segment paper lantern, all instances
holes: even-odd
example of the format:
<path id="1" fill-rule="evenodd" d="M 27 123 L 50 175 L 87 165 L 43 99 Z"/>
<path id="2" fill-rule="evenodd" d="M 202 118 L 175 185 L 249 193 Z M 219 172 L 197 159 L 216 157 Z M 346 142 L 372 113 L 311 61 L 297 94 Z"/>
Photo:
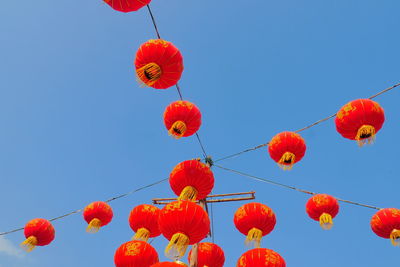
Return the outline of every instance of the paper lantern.
<path id="1" fill-rule="evenodd" d="M 114 257 L 114 262 L 116 267 L 149 267 L 158 262 L 159 262 L 158 255 L 156 251 L 152 246 L 147 243 L 143 241 L 139 241 L 130 241 L 123 244 L 116 250 Z"/>
<path id="2" fill-rule="evenodd" d="M 388 239 L 390 238 L 391 241 L 394 246 L 400 246 L 400 209 L 392 208 L 386 208 L 380 210 L 375 214 L 373 216 L 370 223 L 372 229 L 374 233 L 380 237 Z"/>
<path id="3" fill-rule="evenodd" d="M 148 241 L 148 239 L 159 236 L 161 233 L 159 229 L 158 222 L 160 211 L 160 209 L 152 205 L 142 204 L 132 209 L 129 216 L 129 223 L 132 230 L 136 233 L 133 239 L 136 240 Z"/>
<path id="4" fill-rule="evenodd" d="M 129 12 L 136 11 L 145 6 L 151 2 L 151 0 L 104 0 L 104 2 L 111 6 L 113 9 L 122 12 Z"/>
<path id="5" fill-rule="evenodd" d="M 284 259 L 276 252 L 272 250 L 264 248 L 255 248 L 244 253 L 239 259 L 237 263 L 236 267 L 286 267 L 286 264 Z"/>
<path id="6" fill-rule="evenodd" d="M 328 230 L 332 228 L 333 224 L 333 218 L 335 218 L 339 211 L 339 205 L 337 200 L 333 197 L 329 195 L 325 194 L 318 194 L 311 197 L 308 201 L 306 205 L 306 211 L 310 218 L 314 220 L 319 221 L 322 228 Z"/>
<path id="7" fill-rule="evenodd" d="M 37 218 L 30 221 L 25 225 L 24 229 L 24 233 L 26 240 L 21 243 L 21 247 L 28 252 L 32 251 L 36 246 L 45 246 L 49 244 L 54 240 L 55 236 L 55 230 L 51 222 L 45 219 Z"/>
<path id="8" fill-rule="evenodd" d="M 192 103 L 187 101 L 183 101 L 179 100 L 172 103 L 165 109 L 164 116 L 164 124 L 170 135 L 177 139 L 190 136 L 196 133 L 199 129 L 201 125 L 201 114 L 199 109 Z"/>
<path id="9" fill-rule="evenodd" d="M 84 211 L 83 212 L 83 216 L 85 220 L 88 224 L 86 231 L 90 233 L 94 233 L 98 232 L 100 228 L 110 223 L 113 217 L 113 212 L 111 207 L 106 202 L 98 201 L 92 203 L 85 207 Z"/>
<path id="10" fill-rule="evenodd" d="M 200 267 L 205 267 L 203 266 L 212 267 L 223 267 L 225 260 L 224 251 L 217 245 L 213 243 L 205 242 L 203 243 L 199 243 L 198 245 L 197 266 Z M 190 264 L 191 263 L 191 259 L 192 249 L 189 253 L 188 259 Z"/>

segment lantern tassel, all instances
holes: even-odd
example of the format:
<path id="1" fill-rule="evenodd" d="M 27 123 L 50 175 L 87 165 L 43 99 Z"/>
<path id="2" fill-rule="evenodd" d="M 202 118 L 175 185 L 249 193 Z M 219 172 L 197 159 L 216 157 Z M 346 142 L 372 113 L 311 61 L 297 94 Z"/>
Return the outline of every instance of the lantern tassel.
<path id="1" fill-rule="evenodd" d="M 171 127 L 169 130 L 169 134 L 173 136 L 174 138 L 179 139 L 186 133 L 187 129 L 187 128 L 186 124 L 182 121 L 176 121 Z"/>
<path id="2" fill-rule="evenodd" d="M 30 236 L 24 241 L 20 244 L 21 248 L 22 248 L 27 252 L 31 252 L 37 245 L 38 241 L 36 237 L 34 236 Z"/>
<path id="3" fill-rule="evenodd" d="M 177 233 L 172 236 L 172 237 L 170 241 L 165 250 L 165 254 L 168 258 L 176 260 L 184 256 L 186 252 L 187 248 L 189 244 L 189 237 L 186 235 L 182 233 Z"/>
<path id="4" fill-rule="evenodd" d="M 145 228 L 139 228 L 132 239 L 133 240 L 138 240 L 142 241 L 147 242 L 150 236 L 150 231 Z"/>
<path id="5" fill-rule="evenodd" d="M 358 130 L 357 134 L 355 138 L 356 139 L 359 146 L 362 146 L 366 144 L 371 144 L 374 142 L 375 138 L 376 131 L 374 127 L 370 125 L 362 125 Z"/>
<path id="6" fill-rule="evenodd" d="M 263 236 L 263 235 L 262 231 L 256 228 L 252 228 L 248 233 L 245 241 L 246 245 L 252 245 L 254 242 L 254 247 L 257 248 L 261 247 L 260 246 L 260 243 Z"/>
<path id="7" fill-rule="evenodd" d="M 400 230 L 395 229 L 391 232 L 390 237 L 391 241 L 394 247 L 395 246 L 400 246 Z"/>
<path id="8" fill-rule="evenodd" d="M 294 164 L 295 160 L 295 155 L 293 153 L 289 152 L 285 152 L 282 156 L 278 163 L 279 166 L 284 170 L 291 170 Z"/>
<path id="9" fill-rule="evenodd" d="M 331 215 L 327 213 L 323 213 L 319 218 L 320 226 L 325 230 L 330 230 L 332 228 L 333 224 L 332 216 Z"/>
<path id="10" fill-rule="evenodd" d="M 151 86 L 161 77 L 162 71 L 160 67 L 160 66 L 155 63 L 149 63 L 144 66 L 136 70 L 136 73 L 140 83 L 145 86 Z"/>
<path id="11" fill-rule="evenodd" d="M 86 232 L 91 233 L 96 233 L 100 230 L 101 226 L 101 221 L 99 219 L 95 218 L 91 220 L 86 229 Z"/>
<path id="12" fill-rule="evenodd" d="M 196 201 L 197 196 L 198 192 L 194 187 L 190 186 L 186 186 L 182 191 L 178 199 L 179 200 L 183 200 Z"/>

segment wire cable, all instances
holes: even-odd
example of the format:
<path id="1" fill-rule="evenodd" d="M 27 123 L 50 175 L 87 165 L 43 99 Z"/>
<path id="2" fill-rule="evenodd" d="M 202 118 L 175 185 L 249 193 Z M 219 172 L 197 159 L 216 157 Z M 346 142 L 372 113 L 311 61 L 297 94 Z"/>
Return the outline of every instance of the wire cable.
<path id="1" fill-rule="evenodd" d="M 235 157 L 248 152 L 256 150 L 263 147 L 268 146 L 269 143 L 265 143 L 252 148 L 249 148 L 239 152 L 225 156 L 221 158 L 215 160 L 214 162 L 218 162 Z M 313 127 L 332 118 L 336 117 L 336 113 L 317 121 L 311 124 L 300 129 L 295 131 L 295 133 L 298 133 Z M 400 86 L 400 83 L 398 83 L 394 85 L 379 92 L 368 98 L 369 99 L 373 99 L 396 88 Z"/>
<path id="2" fill-rule="evenodd" d="M 113 197 L 105 201 L 106 202 L 108 203 L 118 199 L 123 198 L 142 190 L 146 189 L 164 182 L 168 180 L 170 178 L 166 178 L 144 186 L 138 188 L 126 193 Z M 55 221 L 69 216 L 74 214 L 82 212 L 84 209 L 83 208 L 76 210 L 57 217 L 48 220 L 51 221 Z M 5 232 L 0 233 L 0 237 L 1 236 L 24 230 L 24 227 L 20 228 L 19 228 Z"/>
<path id="3" fill-rule="evenodd" d="M 297 191 L 305 194 L 314 195 L 319 194 L 314 192 L 302 189 L 289 185 L 288 185 L 270 180 L 265 178 L 259 177 L 239 171 L 228 168 L 218 165 L 214 164 L 214 166 L 226 171 L 242 176 L 256 180 L 262 182 L 271 184 L 277 186 Z M 374 206 L 348 200 L 337 198 L 335 197 L 338 201 L 343 202 L 354 205 L 372 209 L 378 210 L 382 209 L 381 208 Z"/>

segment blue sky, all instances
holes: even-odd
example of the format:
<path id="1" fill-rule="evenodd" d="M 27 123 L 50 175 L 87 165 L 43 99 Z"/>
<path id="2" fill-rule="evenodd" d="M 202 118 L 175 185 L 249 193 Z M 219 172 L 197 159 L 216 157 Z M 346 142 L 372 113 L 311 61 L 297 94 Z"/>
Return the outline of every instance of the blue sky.
<path id="1" fill-rule="evenodd" d="M 93 201 L 103 200 L 166 177 L 175 165 L 181 161 L 202 156 L 195 138 L 176 140 L 169 137 L 162 122 L 164 108 L 179 97 L 174 89 L 158 90 L 141 87 L 136 83 L 133 68 L 134 55 L 140 44 L 155 36 L 147 10 L 124 14 L 114 11 L 100 1 L 4 1 L 0 10 L 0 177 L 1 232 L 16 228 L 36 217 L 51 218 L 82 207 Z M 399 70 L 399 1 L 391 0 L 379 1 L 337 1 L 297 0 L 277 1 L 251 0 L 243 2 L 209 1 L 153 0 L 152 6 L 162 37 L 174 43 L 183 53 L 185 69 L 180 83 L 184 97 L 198 105 L 203 115 L 203 124 L 199 132 L 208 153 L 217 158 L 266 142 L 279 131 L 295 130 L 333 113 L 350 100 L 367 97 L 400 81 Z M 373 146 L 361 148 L 336 133 L 333 119 L 302 133 L 308 145 L 307 156 L 291 171 L 284 172 L 270 159 L 266 147 L 220 163 L 221 165 L 303 188 L 382 207 L 398 207 L 398 133 L 400 129 L 399 88 L 376 99 L 385 109 L 386 121 Z M 369 221 L 375 210 L 343 204 L 332 231 L 324 231 L 305 214 L 305 204 L 309 196 L 279 188 L 215 169 L 216 184 L 214 193 L 223 193 L 256 190 L 257 200 L 271 207 L 277 213 L 276 229 L 262 241 L 262 246 L 273 249 L 285 258 L 288 266 L 308 267 L 359 266 L 390 266 L 398 261 L 398 248 L 392 247 L 389 241 L 376 237 L 369 228 Z M 29 254 L 19 251 L 18 244 L 24 239 L 22 231 L 0 238 L 0 267 L 113 266 L 114 250 L 133 235 L 126 220 L 134 205 L 151 202 L 151 198 L 174 196 L 166 183 L 111 203 L 115 214 L 113 222 L 95 235 L 85 234 L 85 224 L 80 213 L 55 222 L 56 240 L 49 246 L 39 248 Z M 215 241 L 225 250 L 228 266 L 233 266 L 245 250 L 244 237 L 233 226 L 233 214 L 242 203 L 214 204 Z M 160 236 L 153 243 L 162 258 L 166 240 Z"/>

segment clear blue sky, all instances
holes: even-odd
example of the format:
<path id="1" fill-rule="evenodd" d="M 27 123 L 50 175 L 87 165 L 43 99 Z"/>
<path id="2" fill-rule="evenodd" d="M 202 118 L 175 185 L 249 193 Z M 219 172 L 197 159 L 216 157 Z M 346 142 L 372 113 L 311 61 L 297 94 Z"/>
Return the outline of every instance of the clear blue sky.
<path id="1" fill-rule="evenodd" d="M 159 91 L 138 86 L 135 80 L 133 68 L 134 55 L 140 44 L 155 36 L 147 10 L 126 14 L 114 11 L 100 1 L 82 1 L 21 0 L 3 1 L 0 11 L 0 202 L 1 211 L 0 232 L 23 226 L 29 220 L 36 217 L 51 218 L 82 207 L 93 201 L 103 200 L 168 176 L 173 166 L 181 161 L 202 156 L 195 138 L 176 140 L 169 137 L 162 122 L 163 109 L 178 97 L 174 88 Z M 266 1 L 262 0 L 234 1 L 213 1 L 153 0 L 152 5 L 162 36 L 176 45 L 183 52 L 185 68 L 180 84 L 185 98 L 197 104 L 203 113 L 203 124 L 199 132 L 208 153 L 216 158 L 266 142 L 275 134 L 284 130 L 295 130 L 335 112 L 348 101 L 369 96 L 400 81 L 398 0 L 331 1 L 309 0 Z M 310 190 L 383 207 L 399 207 L 398 143 L 400 128 L 400 91 L 397 89 L 376 99 L 385 109 L 387 119 L 373 146 L 358 148 L 355 143 L 342 138 L 335 130 L 333 119 L 304 132 L 308 150 L 303 160 L 290 172 L 281 171 L 270 158 L 265 148 L 219 164 Z M 399 248 L 392 247 L 389 241 L 376 237 L 370 229 L 369 222 L 374 210 L 343 204 L 332 231 L 324 231 L 304 213 L 307 195 L 271 186 L 215 169 L 216 184 L 214 193 L 257 190 L 257 200 L 271 207 L 277 215 L 277 225 L 274 231 L 262 241 L 262 246 L 276 250 L 285 258 L 288 266 L 306 267 L 367 266 L 396 266 Z M 0 267 L 62 267 L 113 266 L 114 250 L 133 235 L 126 221 L 129 211 L 136 205 L 150 202 L 152 198 L 173 196 L 168 184 L 163 184 L 112 203 L 115 215 L 113 222 L 96 235 L 87 235 L 81 213 L 56 222 L 56 240 L 49 246 L 39 248 L 27 255 L 15 249 L 24 238 L 21 231 L 0 239 Z M 226 266 L 234 266 L 239 257 L 246 249 L 243 236 L 233 227 L 233 213 L 243 202 L 214 205 L 215 240 L 226 252 Z M 152 242 L 162 258 L 166 240 L 161 237 Z"/>

